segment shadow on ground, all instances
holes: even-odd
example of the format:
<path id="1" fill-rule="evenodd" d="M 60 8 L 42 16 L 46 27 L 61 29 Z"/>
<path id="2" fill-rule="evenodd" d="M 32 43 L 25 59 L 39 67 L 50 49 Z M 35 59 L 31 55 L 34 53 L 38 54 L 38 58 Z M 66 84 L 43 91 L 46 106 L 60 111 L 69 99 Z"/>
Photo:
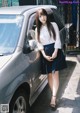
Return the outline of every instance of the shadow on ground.
<path id="1" fill-rule="evenodd" d="M 67 61 L 67 68 L 61 71 L 60 72 L 60 84 L 58 96 L 60 98 L 64 92 L 66 87 L 67 87 L 67 85 L 70 79 L 76 65 L 76 62 L 72 61 Z"/>
<path id="2" fill-rule="evenodd" d="M 51 93 L 48 84 L 39 96 L 33 105 L 32 105 L 28 113 L 53 113 L 52 109 L 49 107 L 50 99 L 51 98 Z M 67 85 L 72 74 L 74 69 L 76 65 L 76 62 L 72 62 L 72 61 L 67 61 L 67 65 L 68 66 L 67 69 L 64 69 L 63 71 L 60 72 L 60 87 L 58 92 L 58 95 L 57 96 L 58 96 L 58 98 L 61 98 L 62 94 L 64 93 L 64 91 L 67 86 Z M 68 104 L 69 102 L 73 104 L 73 100 L 71 100 L 64 98 L 60 101 L 61 107 L 64 103 L 65 99 Z M 59 113 L 59 111 L 57 110 L 55 111 L 55 113 Z M 69 101 L 72 101 L 72 102 Z M 60 105 L 59 106 L 60 107 Z M 75 100 L 76 101 L 76 100 Z M 67 104 L 66 104 L 67 105 Z M 71 105 L 70 105 L 71 106 Z M 75 105 L 76 106 L 76 105 Z M 67 106 L 66 106 L 67 107 Z"/>

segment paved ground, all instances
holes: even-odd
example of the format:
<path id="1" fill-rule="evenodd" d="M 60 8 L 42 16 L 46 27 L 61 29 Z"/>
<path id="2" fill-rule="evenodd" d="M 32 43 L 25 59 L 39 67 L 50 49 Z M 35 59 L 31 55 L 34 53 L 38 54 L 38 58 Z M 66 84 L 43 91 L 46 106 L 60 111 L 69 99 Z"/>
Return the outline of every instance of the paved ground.
<path id="1" fill-rule="evenodd" d="M 57 97 L 58 97 L 59 101 L 59 105 L 57 110 L 55 112 L 51 110 L 49 106 L 51 94 L 48 84 L 38 98 L 35 102 L 30 109 L 29 113 L 80 113 L 80 64 L 77 59 L 76 57 L 67 57 L 67 60 L 68 68 L 60 72 L 60 86 Z"/>
<path id="2" fill-rule="evenodd" d="M 80 63 L 80 55 L 77 55 L 77 58 Z"/>

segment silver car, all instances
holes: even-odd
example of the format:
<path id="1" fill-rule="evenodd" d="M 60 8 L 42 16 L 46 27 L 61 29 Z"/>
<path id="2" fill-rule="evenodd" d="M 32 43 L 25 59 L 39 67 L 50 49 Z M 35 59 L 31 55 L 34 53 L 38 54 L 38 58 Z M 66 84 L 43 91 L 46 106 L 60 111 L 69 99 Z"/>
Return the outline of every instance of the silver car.
<path id="1" fill-rule="evenodd" d="M 66 37 L 65 32 L 65 28 L 61 19 L 58 17 L 57 10 L 56 6 L 46 5 L 39 6 L 35 5 L 37 6 L 24 6 L 8 7 L 0 8 L 0 112 L 6 112 L 4 111 L 11 113 L 26 113 L 28 110 L 30 105 L 32 105 L 32 104 L 47 84 L 47 78 L 46 74 L 45 76 L 41 74 L 40 65 L 40 52 L 37 47 L 35 42 L 35 33 L 34 31 L 36 27 L 35 20 L 35 16 L 36 12 L 39 8 L 43 8 L 46 9 L 51 20 L 51 22 L 56 21 L 59 26 L 61 37 L 62 37 L 63 35 L 64 39 L 61 39 L 63 43 L 62 42 L 62 47 L 65 43 L 65 41 L 64 41 Z M 52 17 L 54 16 L 55 18 Z"/>

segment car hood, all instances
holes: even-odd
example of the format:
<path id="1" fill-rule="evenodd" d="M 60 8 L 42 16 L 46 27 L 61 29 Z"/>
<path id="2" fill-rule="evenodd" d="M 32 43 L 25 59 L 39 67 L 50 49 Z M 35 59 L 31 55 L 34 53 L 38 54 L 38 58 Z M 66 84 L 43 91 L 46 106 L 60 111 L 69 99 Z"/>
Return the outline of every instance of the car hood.
<path id="1" fill-rule="evenodd" d="M 8 55 L 6 56 L 0 56 L 0 69 L 11 59 L 12 55 Z"/>

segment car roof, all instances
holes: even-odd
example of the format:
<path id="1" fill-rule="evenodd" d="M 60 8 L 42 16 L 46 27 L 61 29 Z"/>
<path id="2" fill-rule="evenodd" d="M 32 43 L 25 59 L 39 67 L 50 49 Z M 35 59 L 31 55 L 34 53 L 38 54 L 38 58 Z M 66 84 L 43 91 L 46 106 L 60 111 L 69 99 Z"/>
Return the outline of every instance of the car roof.
<path id="1" fill-rule="evenodd" d="M 22 14 L 26 11 L 28 11 L 35 8 L 52 8 L 56 9 L 58 8 L 54 5 L 28 5 L 24 6 L 17 6 L 5 7 L 1 7 L 0 10 L 0 14 Z"/>

